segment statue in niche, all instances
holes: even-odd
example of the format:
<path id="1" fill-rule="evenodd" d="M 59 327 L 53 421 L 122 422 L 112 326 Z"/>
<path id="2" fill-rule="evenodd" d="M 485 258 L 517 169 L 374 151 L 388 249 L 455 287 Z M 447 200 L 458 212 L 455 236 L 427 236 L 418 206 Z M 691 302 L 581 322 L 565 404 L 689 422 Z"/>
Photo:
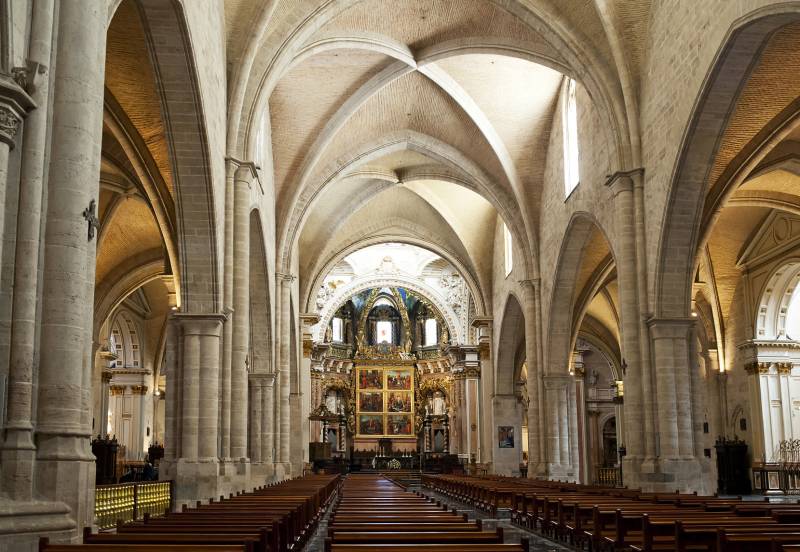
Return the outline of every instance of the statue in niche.
<path id="1" fill-rule="evenodd" d="M 425 406 L 425 411 L 426 415 L 439 416 L 445 415 L 447 408 L 443 392 L 437 390 L 429 397 Z"/>
<path id="2" fill-rule="evenodd" d="M 441 391 L 436 391 L 433 395 L 432 401 L 432 405 L 433 415 L 439 416 L 440 415 L 444 415 L 446 412 L 446 404 L 444 396 Z"/>

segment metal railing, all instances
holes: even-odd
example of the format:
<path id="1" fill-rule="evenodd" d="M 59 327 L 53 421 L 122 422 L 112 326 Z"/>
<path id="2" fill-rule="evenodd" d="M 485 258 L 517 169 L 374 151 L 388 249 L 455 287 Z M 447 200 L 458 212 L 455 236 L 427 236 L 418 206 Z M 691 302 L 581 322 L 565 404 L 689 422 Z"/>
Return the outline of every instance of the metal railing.
<path id="1" fill-rule="evenodd" d="M 173 498 L 173 481 L 154 481 L 95 486 L 95 522 L 100 530 L 112 528 L 116 525 L 118 521 L 127 522 L 142 519 L 145 514 L 157 516 L 172 508 Z"/>
<path id="2" fill-rule="evenodd" d="M 596 484 L 611 487 L 619 487 L 622 485 L 621 470 L 617 467 L 598 467 L 596 475 Z"/>

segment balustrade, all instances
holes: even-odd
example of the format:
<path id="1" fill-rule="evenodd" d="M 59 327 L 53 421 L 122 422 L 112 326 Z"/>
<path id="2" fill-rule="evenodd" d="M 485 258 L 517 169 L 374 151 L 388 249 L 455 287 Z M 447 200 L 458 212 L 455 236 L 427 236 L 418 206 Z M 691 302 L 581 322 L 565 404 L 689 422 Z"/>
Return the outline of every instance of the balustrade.
<path id="1" fill-rule="evenodd" d="M 112 485 L 98 485 L 95 489 L 95 522 L 99 529 L 108 529 L 114 527 L 118 521 L 127 522 L 142 519 L 145 514 L 153 516 L 162 515 L 166 510 L 171 509 L 173 500 L 173 481 L 168 481 L 127 483 Z"/>

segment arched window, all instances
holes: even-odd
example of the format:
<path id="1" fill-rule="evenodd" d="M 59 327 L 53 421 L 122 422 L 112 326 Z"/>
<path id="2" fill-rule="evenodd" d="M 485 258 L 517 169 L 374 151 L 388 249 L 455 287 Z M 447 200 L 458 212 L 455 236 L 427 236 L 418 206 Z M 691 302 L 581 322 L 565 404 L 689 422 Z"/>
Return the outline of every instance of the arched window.
<path id="1" fill-rule="evenodd" d="M 507 225 L 503 222 L 504 248 L 504 258 L 505 276 L 507 277 L 511 272 L 513 268 L 513 247 L 512 236 L 509 230 Z"/>
<path id="2" fill-rule="evenodd" d="M 425 321 L 424 339 L 424 346 L 427 347 L 437 345 L 438 341 L 438 327 L 437 322 L 435 318 L 430 318 Z"/>
<path id="3" fill-rule="evenodd" d="M 111 351 L 115 353 L 117 357 L 115 363 L 115 367 L 141 367 L 142 352 L 139 337 L 138 325 L 125 311 L 116 316 L 112 325 L 109 340 L 109 344 Z"/>
<path id="4" fill-rule="evenodd" d="M 569 196 L 579 182 L 579 153 L 578 136 L 576 90 L 576 83 L 573 78 L 568 80 L 566 87 L 566 97 L 564 98 L 562 116 L 563 135 L 565 192 L 565 196 Z"/>
<path id="5" fill-rule="evenodd" d="M 124 344 L 122 332 L 119 326 L 118 320 L 113 324 L 109 338 L 110 352 L 113 352 L 117 357 L 114 363 L 115 367 L 120 367 L 124 366 Z"/>
<path id="6" fill-rule="evenodd" d="M 332 341 L 340 343 L 343 341 L 343 319 L 338 317 L 334 317 L 332 321 Z"/>

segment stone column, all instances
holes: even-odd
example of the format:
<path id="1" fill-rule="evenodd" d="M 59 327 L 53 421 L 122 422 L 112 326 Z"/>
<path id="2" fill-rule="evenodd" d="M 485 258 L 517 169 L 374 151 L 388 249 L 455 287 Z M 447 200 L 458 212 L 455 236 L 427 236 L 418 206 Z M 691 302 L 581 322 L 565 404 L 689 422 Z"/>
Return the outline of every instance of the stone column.
<path id="1" fill-rule="evenodd" d="M 278 274 L 279 302 L 279 330 L 278 334 L 279 344 L 279 360 L 278 364 L 279 370 L 279 436 L 278 461 L 285 464 L 290 462 L 290 382 L 291 310 L 291 286 L 294 276 L 287 274 Z"/>
<path id="2" fill-rule="evenodd" d="M 548 476 L 555 479 L 574 478 L 575 474 L 571 459 L 571 419 L 575 420 L 570 409 L 571 398 L 574 398 L 574 385 L 573 378 L 568 375 L 548 375 L 543 377 L 545 390 L 548 398 L 547 421 L 547 435 L 549 456 L 548 469 Z"/>
<path id="3" fill-rule="evenodd" d="M 671 474 L 672 481 L 664 484 L 664 490 L 691 490 L 700 480 L 699 465 L 694 454 L 692 427 L 693 419 L 691 396 L 691 376 L 689 372 L 692 329 L 695 319 L 651 319 L 649 323 L 655 364 L 658 368 L 657 374 L 659 414 L 658 424 L 660 451 L 659 471 L 663 474 Z M 630 418 L 627 384 L 625 390 L 625 414 Z M 660 482 L 656 481 L 654 486 L 658 488 Z M 661 477 L 665 481 L 671 477 Z"/>
<path id="4" fill-rule="evenodd" d="M 538 360 L 537 348 L 539 347 L 539 337 L 537 332 L 536 315 L 536 298 L 538 291 L 539 281 L 526 280 L 522 282 L 525 293 L 524 302 L 526 361 L 528 374 L 526 386 L 529 400 L 528 409 L 528 457 L 529 475 L 532 477 L 541 473 L 543 459 L 540 444 L 541 421 L 539 414 L 540 391 L 539 387 L 540 379 L 540 368 Z"/>
<path id="5" fill-rule="evenodd" d="M 180 338 L 180 328 L 174 317 L 170 315 L 166 326 L 164 371 L 166 376 L 165 407 L 165 416 L 164 459 L 161 466 L 165 468 L 167 477 L 174 478 L 173 465 L 181 450 L 181 437 L 182 433 L 181 420 L 182 407 L 181 402 L 182 379 L 179 342 Z"/>
<path id="6" fill-rule="evenodd" d="M 273 463 L 275 460 L 275 418 L 274 395 L 275 391 L 274 387 L 275 377 L 274 373 L 264 374 L 262 394 L 261 425 L 263 436 L 261 440 L 261 458 L 263 462 Z"/>
<path id="7" fill-rule="evenodd" d="M 262 400 L 263 384 L 263 374 L 255 374 L 251 373 L 248 377 L 249 381 L 249 455 L 252 463 L 260 463 L 262 460 L 262 438 L 263 432 L 261 424 L 262 420 L 262 412 L 263 404 Z"/>
<path id="8" fill-rule="evenodd" d="M 234 218 L 233 319 L 234 324 L 231 372 L 230 435 L 231 458 L 245 460 L 247 455 L 247 406 L 248 392 L 247 367 L 249 348 L 250 321 L 249 316 L 249 293 L 250 217 L 249 213 L 250 199 L 250 185 L 256 174 L 255 166 L 251 163 L 241 163 L 236 171 L 234 179 Z"/>
<path id="9" fill-rule="evenodd" d="M 615 173 L 607 183 L 614 197 L 615 223 L 618 240 L 616 256 L 621 318 L 622 355 L 627 365 L 624 376 L 625 388 L 625 414 L 638 422 L 626 424 L 625 445 L 627 450 L 625 471 L 629 482 L 638 481 L 638 473 L 645 450 L 645 432 L 643 396 L 643 372 L 640 351 L 638 290 L 637 285 L 636 240 L 634 209 L 633 181 L 629 173 Z"/>
<path id="10" fill-rule="evenodd" d="M 177 460 L 175 474 L 176 506 L 205 497 L 218 496 L 219 484 L 218 437 L 219 427 L 219 377 L 222 327 L 226 318 L 224 314 L 179 313 L 173 315 L 182 328 L 181 366 L 182 380 L 181 384 L 180 456 Z"/>
<path id="11" fill-rule="evenodd" d="M 104 66 L 107 12 L 105 3 L 74 1 L 60 2 L 58 40 L 58 65 L 55 73 L 48 194 L 43 277 L 42 312 L 48 314 L 42 319 L 40 349 L 45 352 L 39 364 L 36 485 L 40 498 L 66 502 L 79 528 L 92 524 L 94 513 L 94 457 L 89 449 L 90 427 L 84 423 L 84 403 L 89 394 L 85 379 L 86 341 L 92 330 L 92 320 L 86 317 L 87 307 L 93 304 L 94 270 L 87 274 L 87 258 L 94 253 L 94 243 L 90 242 L 86 219 L 81 215 L 98 197 L 104 86 Z"/>
<path id="12" fill-rule="evenodd" d="M 234 230 L 235 174 L 239 164 L 234 159 L 226 158 L 225 216 L 224 237 L 225 241 L 224 258 L 223 297 L 224 311 L 228 318 L 223 330 L 223 340 L 222 363 L 220 373 L 220 431 L 221 435 L 220 444 L 220 454 L 223 459 L 231 459 L 230 440 L 231 376 L 234 320 L 232 316 L 233 312 L 234 251 Z"/>
<path id="13" fill-rule="evenodd" d="M 29 110 L 36 106 L 34 100 L 11 78 L 3 75 L 0 79 L 0 230 L 4 229 L 4 216 L 6 207 L 5 203 L 7 186 L 9 154 L 16 144 L 17 133 L 23 119 Z M 41 148 L 44 144 L 43 141 L 35 145 Z M 0 258 L 2 258 L 2 243 L 0 243 Z M 47 112 L 46 104 L 41 111 Z M 45 137 L 34 135 L 35 139 Z M 20 216 L 24 218 L 24 214 L 20 212 Z M 36 11 L 43 11 L 41 7 Z M 52 18 L 52 13 L 48 16 Z M 41 165 L 38 170 L 41 171 Z"/>
<path id="14" fill-rule="evenodd" d="M 32 436 L 32 387 L 35 352 L 37 291 L 40 243 L 42 190 L 48 114 L 49 77 L 47 69 L 50 59 L 52 36 L 53 5 L 42 1 L 33 4 L 29 58 L 31 66 L 27 76 L 31 98 L 13 81 L 0 78 L 0 171 L 0 235 L 3 228 L 7 182 L 8 150 L 14 147 L 18 126 L 25 112 L 35 104 L 43 107 L 32 112 L 26 121 L 22 144 L 12 307 L 10 355 L 5 439 L 0 454 L 2 469 L 2 489 L 11 499 L 26 500 L 32 498 L 35 451 Z M 0 238 L 0 260 L 3 246 Z"/>

